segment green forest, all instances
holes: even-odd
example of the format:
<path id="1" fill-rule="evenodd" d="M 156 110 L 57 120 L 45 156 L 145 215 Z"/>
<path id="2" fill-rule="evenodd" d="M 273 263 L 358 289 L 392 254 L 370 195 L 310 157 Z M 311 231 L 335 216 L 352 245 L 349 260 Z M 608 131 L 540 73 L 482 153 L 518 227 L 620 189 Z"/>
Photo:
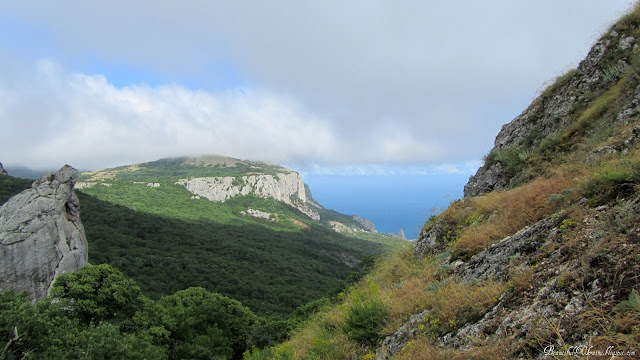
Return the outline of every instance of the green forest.
<path id="1" fill-rule="evenodd" d="M 0 359 L 100 359 L 115 358 L 138 359 L 236 359 L 251 348 L 263 348 L 285 340 L 289 333 L 320 306 L 337 299 L 340 292 L 363 276 L 363 264 L 371 264 L 375 254 L 380 254 L 394 242 L 382 244 L 377 236 L 367 240 L 344 236 L 322 225 L 307 221 L 307 228 L 275 227 L 265 222 L 218 223 L 206 218 L 183 219 L 153 214 L 104 201 L 77 190 L 81 205 L 81 217 L 89 244 L 89 264 L 77 272 L 58 276 L 51 296 L 34 304 L 27 294 L 18 294 L 9 290 L 0 294 L 0 337 L 5 342 Z M 0 200 L 3 204 L 12 196 L 31 186 L 31 180 L 0 176 Z M 234 202 L 262 202 L 274 208 L 287 206 L 279 202 L 255 197 L 239 197 Z"/>
<path id="2" fill-rule="evenodd" d="M 18 294 L 9 289 L 0 294 L 0 335 L 5 343 L 0 353 L 0 359 L 235 359 L 239 359 L 248 348 L 265 346 L 282 339 L 296 320 L 293 316 L 287 321 L 270 320 L 256 316 L 251 310 L 237 301 L 199 287 L 188 288 L 154 301 L 145 296 L 135 281 L 126 277 L 117 269 L 109 265 L 87 265 L 74 273 L 63 274 L 57 278 L 50 296 L 33 304 L 26 293 Z"/>
<path id="3" fill-rule="evenodd" d="M 259 225 L 236 225 L 220 224 L 209 221 L 188 221 L 148 214 L 100 200 L 78 191 L 81 205 L 82 219 L 89 242 L 89 259 L 92 264 L 108 264 L 113 265 L 138 282 L 146 295 L 155 299 L 190 286 L 200 286 L 236 299 L 261 314 L 286 314 L 308 301 L 321 297 L 331 290 L 340 288 L 353 271 L 358 271 L 339 259 L 340 254 L 348 254 L 356 263 L 366 255 L 381 253 L 383 246 L 373 242 L 345 237 L 333 231 L 317 225 L 300 231 L 278 231 Z"/>

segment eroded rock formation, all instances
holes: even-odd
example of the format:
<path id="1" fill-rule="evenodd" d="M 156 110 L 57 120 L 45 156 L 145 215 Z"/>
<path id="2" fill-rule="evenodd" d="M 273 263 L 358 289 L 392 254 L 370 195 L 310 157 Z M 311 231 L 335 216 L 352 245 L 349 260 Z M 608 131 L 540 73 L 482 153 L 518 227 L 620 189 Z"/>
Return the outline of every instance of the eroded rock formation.
<path id="1" fill-rule="evenodd" d="M 75 169 L 67 165 L 54 174 L 50 173 L 35 181 L 31 188 L 9 199 L 0 209 L 0 290 L 12 288 L 18 291 L 27 291 L 36 299 L 47 296 L 54 279 L 60 274 L 75 271 L 86 264 L 88 260 L 88 248 L 84 229 L 80 220 L 79 202 L 72 190 L 78 175 Z"/>

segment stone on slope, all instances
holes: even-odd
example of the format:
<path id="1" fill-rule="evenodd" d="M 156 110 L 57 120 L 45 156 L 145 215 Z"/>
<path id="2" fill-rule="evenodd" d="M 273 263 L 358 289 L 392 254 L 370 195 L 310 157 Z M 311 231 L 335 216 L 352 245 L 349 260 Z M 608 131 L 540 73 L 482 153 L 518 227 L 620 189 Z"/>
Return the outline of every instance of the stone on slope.
<path id="1" fill-rule="evenodd" d="M 79 202 L 72 190 L 78 175 L 78 171 L 67 165 L 54 174 L 49 173 L 33 183 L 32 187 L 13 197 L 0 207 L 0 290 L 12 288 L 18 291 L 28 291 L 35 300 L 46 297 L 55 278 L 62 273 L 73 272 L 88 263 L 88 248 L 84 229 L 79 216 Z"/>

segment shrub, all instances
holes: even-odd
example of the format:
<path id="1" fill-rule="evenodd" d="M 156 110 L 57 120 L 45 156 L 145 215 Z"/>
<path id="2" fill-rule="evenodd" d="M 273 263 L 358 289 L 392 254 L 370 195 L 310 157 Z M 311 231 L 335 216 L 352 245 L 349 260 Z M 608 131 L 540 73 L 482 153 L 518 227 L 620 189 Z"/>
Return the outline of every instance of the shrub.
<path id="1" fill-rule="evenodd" d="M 382 331 L 387 317 L 387 312 L 383 304 L 379 300 L 364 298 L 361 293 L 356 293 L 353 303 L 350 307 L 342 329 L 349 339 L 355 342 L 373 345 L 379 340 Z"/>
<path id="2" fill-rule="evenodd" d="M 495 148 L 488 154 L 484 158 L 485 166 L 489 167 L 497 163 L 503 164 L 505 170 L 505 174 L 510 178 L 520 173 L 524 169 L 531 154 L 531 150 L 520 147 L 508 149 L 499 149 Z"/>
<path id="3" fill-rule="evenodd" d="M 640 165 L 634 164 L 627 160 L 614 163 L 610 163 L 606 164 L 589 179 L 585 181 L 582 185 L 585 195 L 591 199 L 590 201 L 592 205 L 600 205 L 608 202 L 616 198 L 633 190 L 640 181 Z"/>

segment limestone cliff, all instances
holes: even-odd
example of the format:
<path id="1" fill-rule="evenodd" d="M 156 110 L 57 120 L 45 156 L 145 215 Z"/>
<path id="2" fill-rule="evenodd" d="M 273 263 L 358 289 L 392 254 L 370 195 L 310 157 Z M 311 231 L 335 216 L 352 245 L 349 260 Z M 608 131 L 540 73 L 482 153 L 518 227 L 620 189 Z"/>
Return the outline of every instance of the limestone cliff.
<path id="1" fill-rule="evenodd" d="M 0 207 L 0 289 L 12 288 L 18 291 L 26 290 L 36 299 L 47 296 L 50 286 L 58 275 L 74 271 L 87 264 L 88 248 L 83 226 L 80 220 L 79 202 L 72 190 L 78 175 L 77 171 L 69 166 L 64 166 L 57 172 L 47 174 L 33 183 L 32 187 L 13 197 Z"/>
<path id="2" fill-rule="evenodd" d="M 319 220 L 319 214 L 307 204 L 306 191 L 302 178 L 297 172 L 283 172 L 275 175 L 247 175 L 239 177 L 201 177 L 177 180 L 176 184 L 185 186 L 187 190 L 194 194 L 215 202 L 222 202 L 235 196 L 253 194 L 265 198 L 271 198 L 295 207 L 313 219 Z"/>

